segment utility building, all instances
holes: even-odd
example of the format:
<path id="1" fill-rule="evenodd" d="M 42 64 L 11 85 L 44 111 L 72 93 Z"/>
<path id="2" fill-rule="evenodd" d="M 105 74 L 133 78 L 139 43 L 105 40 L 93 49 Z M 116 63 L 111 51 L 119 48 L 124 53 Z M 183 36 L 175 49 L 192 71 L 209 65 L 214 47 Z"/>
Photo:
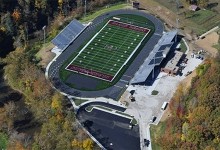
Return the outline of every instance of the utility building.
<path id="1" fill-rule="evenodd" d="M 177 66 L 179 62 L 183 55 L 183 53 L 179 51 L 174 51 L 173 58 L 172 56 L 171 60 L 169 60 L 164 68 L 161 68 L 161 71 L 165 72 L 171 75 L 176 75 L 179 69 L 179 67 Z"/>

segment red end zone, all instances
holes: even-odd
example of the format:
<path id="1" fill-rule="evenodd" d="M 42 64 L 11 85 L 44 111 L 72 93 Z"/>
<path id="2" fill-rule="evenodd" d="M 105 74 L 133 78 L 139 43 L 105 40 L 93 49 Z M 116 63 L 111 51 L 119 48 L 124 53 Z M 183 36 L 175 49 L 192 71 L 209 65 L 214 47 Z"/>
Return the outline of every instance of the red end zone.
<path id="1" fill-rule="evenodd" d="M 126 24 L 124 23 L 111 20 L 108 22 L 108 24 L 118 26 L 123 28 L 127 28 L 128 29 L 137 31 L 141 32 L 148 33 L 150 30 L 146 28 L 135 26 L 136 25 Z"/>
<path id="2" fill-rule="evenodd" d="M 113 77 L 113 76 L 98 72 L 90 69 L 86 69 L 82 67 L 77 66 L 72 64 L 71 64 L 65 69 L 69 69 L 68 70 L 83 74 L 88 75 L 94 77 L 100 78 L 108 81 L 112 81 Z"/>

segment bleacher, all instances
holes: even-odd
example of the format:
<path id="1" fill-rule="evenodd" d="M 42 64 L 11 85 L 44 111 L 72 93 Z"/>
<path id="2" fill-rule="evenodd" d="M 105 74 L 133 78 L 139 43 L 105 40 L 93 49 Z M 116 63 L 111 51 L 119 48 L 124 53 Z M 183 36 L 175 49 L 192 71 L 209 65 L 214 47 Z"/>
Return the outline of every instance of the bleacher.
<path id="1" fill-rule="evenodd" d="M 147 58 L 146 59 L 142 65 L 131 80 L 130 83 L 131 84 L 141 83 L 145 81 L 152 71 L 154 67 L 160 65 L 163 60 L 169 52 L 172 45 L 173 45 L 175 38 L 176 34 L 177 36 L 177 31 L 175 30 L 163 34 L 163 35 Z"/>
<path id="2" fill-rule="evenodd" d="M 76 20 L 71 21 L 57 36 L 51 41 L 54 45 L 56 45 L 59 49 L 63 50 L 67 47 L 68 47 L 69 44 L 74 41 L 74 40 L 81 32 L 85 27 L 85 26 Z"/>

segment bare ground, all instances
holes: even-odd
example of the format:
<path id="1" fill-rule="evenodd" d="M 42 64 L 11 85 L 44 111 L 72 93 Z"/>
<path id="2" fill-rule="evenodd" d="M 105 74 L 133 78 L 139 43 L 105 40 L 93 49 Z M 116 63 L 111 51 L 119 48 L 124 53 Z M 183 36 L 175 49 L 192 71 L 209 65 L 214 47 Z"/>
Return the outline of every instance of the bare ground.
<path id="1" fill-rule="evenodd" d="M 195 42 L 195 44 L 196 44 L 203 49 L 210 53 L 211 56 L 214 57 L 217 55 L 218 51 L 217 49 L 212 46 L 215 45 L 218 43 L 219 39 L 219 34 L 218 36 L 217 32 L 213 32 L 211 33 L 204 38 L 205 39 L 200 39 Z"/>
<path id="2" fill-rule="evenodd" d="M 157 16 L 166 22 L 171 28 L 175 26 L 176 24 L 176 14 L 171 11 L 165 7 L 160 5 L 156 2 L 153 0 L 139 0 L 140 4 L 141 2 L 141 7 L 146 9 L 146 11 L 148 11 L 153 14 Z"/>
<path id="3" fill-rule="evenodd" d="M 41 59 L 41 62 L 40 60 L 39 65 L 43 67 L 43 68 L 47 68 L 46 67 L 49 63 L 55 56 L 55 54 L 51 52 L 51 49 L 55 46 L 51 43 L 47 43 L 49 44 L 45 44 L 45 46 L 43 46 L 41 50 L 39 50 L 38 54 L 37 52 L 37 57 Z"/>

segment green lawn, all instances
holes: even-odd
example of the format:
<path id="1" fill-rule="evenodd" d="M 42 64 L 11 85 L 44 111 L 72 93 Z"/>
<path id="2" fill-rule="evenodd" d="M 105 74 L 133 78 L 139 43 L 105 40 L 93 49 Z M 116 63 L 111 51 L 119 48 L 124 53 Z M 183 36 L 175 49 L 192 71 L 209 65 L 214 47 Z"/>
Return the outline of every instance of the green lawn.
<path id="1" fill-rule="evenodd" d="M 86 111 L 91 112 L 93 108 L 93 106 L 91 104 L 89 107 L 88 105 L 85 109 Z"/>
<path id="2" fill-rule="evenodd" d="M 215 45 L 212 46 L 215 48 L 220 52 L 220 43 L 219 43 Z"/>
<path id="3" fill-rule="evenodd" d="M 91 21 L 95 18 L 104 13 L 120 9 L 124 8 L 128 5 L 123 3 L 122 4 L 120 3 L 115 5 L 111 5 L 108 7 L 104 7 L 100 10 L 96 11 L 93 13 L 91 13 L 80 19 L 81 22 L 87 22 Z"/>
<path id="4" fill-rule="evenodd" d="M 180 47 L 180 51 L 184 53 L 187 51 L 187 48 L 183 40 L 181 38 L 180 45 L 181 43 Z"/>
<path id="5" fill-rule="evenodd" d="M 166 126 L 165 122 L 160 122 L 157 126 L 153 125 L 150 126 L 150 131 L 151 139 L 152 149 L 155 150 L 162 150 L 162 148 L 158 145 L 156 143 L 157 138 L 164 133 L 165 133 Z"/>
<path id="6" fill-rule="evenodd" d="M 196 23 L 200 25 L 208 21 L 210 20 L 208 19 L 210 19 L 216 15 L 217 14 L 212 11 L 208 10 L 198 10 L 200 11 L 192 12 L 191 18 L 190 16 L 189 19 Z"/>
<path id="7" fill-rule="evenodd" d="M 134 117 L 131 122 L 132 125 L 137 125 L 138 123 L 136 119 Z"/>
<path id="8" fill-rule="evenodd" d="M 89 100 L 79 99 L 75 99 L 74 102 L 76 106 L 78 106 L 83 103 Z"/>
<path id="9" fill-rule="evenodd" d="M 151 95 L 156 95 L 160 92 L 159 91 L 153 90 L 151 93 Z"/>
<path id="10" fill-rule="evenodd" d="M 0 149 L 2 150 L 6 150 L 8 143 L 8 139 L 7 135 L 1 132 L 0 133 Z"/>
<path id="11" fill-rule="evenodd" d="M 185 7 L 178 10 L 179 14 L 178 17 L 180 20 L 180 26 L 184 27 L 184 26 L 192 30 L 192 32 L 196 33 L 196 34 L 200 35 L 211 29 L 216 26 L 220 24 L 220 17 L 219 12 L 220 10 L 214 11 L 206 9 L 201 8 L 201 9 L 195 12 L 189 10 L 188 6 L 185 6 Z M 176 0 L 155 0 L 155 1 L 164 6 L 176 14 L 177 14 L 176 4 Z M 185 3 L 184 1 L 183 5 Z"/>
<path id="12" fill-rule="evenodd" d="M 95 108 L 94 107 L 98 108 L 111 112 L 112 110 L 112 109 L 104 106 L 98 105 L 91 105 L 85 108 L 88 112 L 93 111 L 91 110 Z"/>

